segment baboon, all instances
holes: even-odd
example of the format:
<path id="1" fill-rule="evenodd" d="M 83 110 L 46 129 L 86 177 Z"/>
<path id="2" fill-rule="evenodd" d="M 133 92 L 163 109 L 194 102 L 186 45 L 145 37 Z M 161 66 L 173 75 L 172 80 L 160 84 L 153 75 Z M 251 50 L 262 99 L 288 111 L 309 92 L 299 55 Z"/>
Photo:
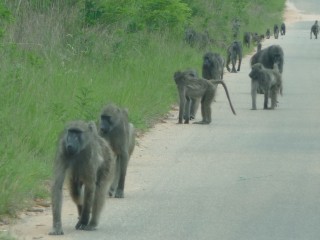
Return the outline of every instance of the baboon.
<path id="1" fill-rule="evenodd" d="M 252 37 L 250 32 L 245 32 L 244 35 L 243 40 L 243 44 L 248 48 L 250 48 L 251 40 Z"/>
<path id="2" fill-rule="evenodd" d="M 251 66 L 256 63 L 261 63 L 265 66 L 264 67 L 272 69 L 274 65 L 274 63 L 278 63 L 278 65 L 280 73 L 284 72 L 283 71 L 284 58 L 284 54 L 282 48 L 278 45 L 272 45 L 259 51 L 252 56 L 251 61 Z"/>
<path id="3" fill-rule="evenodd" d="M 257 90 L 259 86 L 263 89 L 264 93 L 264 109 L 268 109 L 268 101 L 269 97 L 271 98 L 271 108 L 270 109 L 274 109 L 277 105 L 277 95 L 279 91 L 282 96 L 282 78 L 278 68 L 278 63 L 275 63 L 273 69 L 268 69 L 264 67 L 261 63 L 257 63 L 252 65 L 252 69 L 248 76 L 251 78 L 251 86 L 252 106 L 252 110 L 257 110 L 256 104 L 256 100 Z"/>
<path id="4" fill-rule="evenodd" d="M 257 46 L 257 52 L 261 51 L 262 49 L 262 45 L 260 41 Z"/>
<path id="5" fill-rule="evenodd" d="M 185 31 L 185 36 L 184 38 L 186 42 L 187 43 L 192 47 L 197 47 L 201 49 L 203 49 L 207 47 L 207 46 L 211 44 L 212 40 L 209 35 L 209 33 L 208 31 L 200 32 L 196 32 L 194 29 L 188 28 Z"/>
<path id="6" fill-rule="evenodd" d="M 191 99 L 188 97 L 187 96 L 187 101 L 190 101 L 190 104 L 185 104 L 185 109 L 184 113 L 190 112 L 190 120 L 196 119 L 195 118 L 200 102 L 200 99 Z M 194 69 L 187 69 L 189 70 L 185 70 L 185 74 L 189 76 L 194 78 L 198 78 L 198 74 L 196 70 Z M 184 114 L 184 119 L 186 119 L 186 114 Z"/>
<path id="7" fill-rule="evenodd" d="M 235 41 L 228 47 L 227 54 L 227 60 L 226 67 L 229 72 L 235 73 L 240 70 L 242 58 L 242 45 L 240 41 Z M 236 67 L 235 69 L 237 59 L 238 57 L 238 67 L 236 71 Z M 231 60 L 232 65 L 232 69 L 231 71 L 229 67 L 230 62 Z"/>
<path id="8" fill-rule="evenodd" d="M 185 71 L 184 72 L 178 71 L 174 73 L 174 79 L 177 86 L 180 101 L 179 110 L 179 119 L 178 123 L 182 125 L 185 108 L 187 111 L 185 114 L 186 116 L 184 123 L 189 124 L 190 114 L 191 113 L 187 110 L 191 108 L 189 107 L 186 108 L 185 105 L 190 106 L 190 99 L 201 99 L 201 107 L 202 121 L 194 123 L 203 124 L 207 124 L 211 123 L 211 104 L 214 98 L 214 94 L 218 84 L 222 84 L 225 90 L 232 112 L 236 114 L 231 102 L 227 88 L 223 80 L 208 80 L 201 78 L 191 77 L 189 73 Z"/>
<path id="9" fill-rule="evenodd" d="M 208 80 L 210 79 L 221 80 L 223 79 L 225 61 L 223 57 L 217 53 L 207 52 L 203 57 L 202 73 L 202 77 Z"/>
<path id="10" fill-rule="evenodd" d="M 312 24 L 310 35 L 310 39 L 312 39 L 312 34 L 314 34 L 316 40 L 319 32 L 319 27 L 317 19 L 313 25 Z"/>
<path id="11" fill-rule="evenodd" d="M 280 33 L 281 35 L 285 35 L 286 33 L 286 27 L 285 23 L 282 23 L 280 27 Z"/>
<path id="12" fill-rule="evenodd" d="M 269 39 L 270 39 L 270 37 L 271 33 L 269 27 L 266 32 L 266 38 Z"/>
<path id="13" fill-rule="evenodd" d="M 94 230 L 98 224 L 99 216 L 105 201 L 105 197 L 112 183 L 114 178 L 116 159 L 108 143 L 102 138 L 98 134 L 95 124 L 93 122 L 73 121 L 67 124 L 60 137 L 54 165 L 54 180 L 52 188 L 52 200 L 53 228 L 49 235 L 64 235 L 62 227 L 61 217 L 62 199 L 62 190 L 65 177 L 67 172 L 67 177 L 69 184 L 70 195 L 77 206 L 79 218 L 75 228 L 79 230 Z"/>
<path id="14" fill-rule="evenodd" d="M 277 39 L 278 39 L 279 33 L 279 28 L 277 24 L 275 24 L 274 27 L 274 38 Z"/>
<path id="15" fill-rule="evenodd" d="M 116 167 L 116 173 L 114 181 L 108 194 L 117 198 L 124 198 L 124 189 L 126 173 L 129 160 L 135 146 L 135 130 L 133 124 L 129 122 L 127 110 L 110 103 L 103 108 L 100 115 L 99 127 L 100 129 L 99 133 L 104 139 L 108 141 L 112 149 L 116 156 L 117 162 Z"/>

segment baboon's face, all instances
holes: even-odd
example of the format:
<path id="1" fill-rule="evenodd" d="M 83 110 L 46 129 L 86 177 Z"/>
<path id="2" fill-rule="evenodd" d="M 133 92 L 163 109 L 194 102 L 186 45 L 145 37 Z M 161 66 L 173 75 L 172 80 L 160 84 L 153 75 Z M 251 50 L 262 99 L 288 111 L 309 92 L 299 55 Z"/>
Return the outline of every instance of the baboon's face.
<path id="1" fill-rule="evenodd" d="M 259 63 L 255 64 L 252 67 L 252 69 L 250 73 L 249 72 L 249 77 L 252 79 L 258 79 L 260 78 L 260 74 L 262 69 L 262 65 Z"/>
<path id="2" fill-rule="evenodd" d="M 207 53 L 204 57 L 203 62 L 203 66 L 207 68 L 212 68 L 213 66 L 212 56 L 208 54 Z"/>
<path id="3" fill-rule="evenodd" d="M 83 134 L 82 130 L 75 128 L 71 128 L 67 130 L 65 138 L 65 149 L 66 153 L 70 156 L 73 156 L 77 154 L 81 151 L 81 147 L 83 144 Z"/>
<path id="4" fill-rule="evenodd" d="M 109 134 L 112 129 L 114 124 L 113 124 L 111 116 L 103 114 L 102 113 L 100 120 L 100 131 L 104 134 Z"/>

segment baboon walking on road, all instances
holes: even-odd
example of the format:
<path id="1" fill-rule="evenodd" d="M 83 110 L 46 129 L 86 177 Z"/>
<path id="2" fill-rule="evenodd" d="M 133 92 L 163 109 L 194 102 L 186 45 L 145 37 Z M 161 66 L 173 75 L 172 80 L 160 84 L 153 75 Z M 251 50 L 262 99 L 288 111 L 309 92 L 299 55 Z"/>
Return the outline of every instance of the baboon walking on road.
<path id="1" fill-rule="evenodd" d="M 110 197 L 114 195 L 117 198 L 124 198 L 124 188 L 127 169 L 128 163 L 135 146 L 135 130 L 133 124 L 129 123 L 128 114 L 127 110 L 119 107 L 114 104 L 109 104 L 103 108 L 100 115 L 99 127 L 100 129 L 100 135 L 110 143 L 112 149 L 116 155 L 117 161 L 116 175 L 113 183 L 109 193 Z"/>
<path id="2" fill-rule="evenodd" d="M 228 47 L 227 52 L 227 60 L 226 67 L 229 72 L 235 73 L 240 70 L 242 59 L 242 45 L 240 41 L 235 41 Z M 229 67 L 230 61 L 232 64 L 232 69 L 231 71 Z M 238 67 L 236 71 L 236 64 L 238 58 Z"/>
<path id="3" fill-rule="evenodd" d="M 268 109 L 268 102 L 269 96 L 271 99 L 271 108 L 269 109 L 274 109 L 277 105 L 277 96 L 279 92 L 282 96 L 282 78 L 278 68 L 278 64 L 276 62 L 274 65 L 274 69 L 268 69 L 264 67 L 261 63 L 257 63 L 252 66 L 252 69 L 249 75 L 251 79 L 251 86 L 252 106 L 252 110 L 257 110 L 256 104 L 256 100 L 257 90 L 259 86 L 263 89 L 264 93 L 264 109 Z"/>
<path id="4" fill-rule="evenodd" d="M 53 228 L 49 235 L 62 235 L 63 233 L 61 218 L 62 198 L 62 192 L 64 180 L 66 175 L 68 176 L 70 194 L 78 209 L 79 218 L 75 228 L 79 230 L 94 230 L 98 224 L 99 217 L 106 198 L 106 194 L 112 183 L 114 178 L 115 166 L 115 157 L 109 145 L 104 139 L 99 136 L 94 122 L 74 121 L 67 125 L 60 138 L 56 157 L 54 165 L 54 180 L 52 188 L 52 200 Z"/>
<path id="5" fill-rule="evenodd" d="M 285 35 L 286 33 L 286 27 L 285 23 L 282 23 L 280 27 L 280 33 L 281 35 Z"/>
<path id="6" fill-rule="evenodd" d="M 225 84 L 222 80 L 208 80 L 200 78 L 191 77 L 188 71 L 184 72 L 177 71 L 174 75 L 174 79 L 177 86 L 180 101 L 179 110 L 179 119 L 178 123 L 182 124 L 183 120 L 183 116 L 186 115 L 184 123 L 189 123 L 190 116 L 190 112 L 188 111 L 189 107 L 185 107 L 186 104 L 190 106 L 190 99 L 196 100 L 197 99 L 201 99 L 201 107 L 202 121 L 195 123 L 202 124 L 207 124 L 211 123 L 211 104 L 213 100 L 215 91 L 217 84 L 222 84 L 226 92 L 227 97 L 229 101 L 230 106 L 233 113 L 236 114 L 232 105 L 227 88 Z M 185 108 L 187 112 L 185 114 Z"/>
<path id="7" fill-rule="evenodd" d="M 312 24 L 310 35 L 310 39 L 312 39 L 312 34 L 314 34 L 316 40 L 319 33 L 319 27 L 317 19 L 313 25 Z"/>
<path id="8" fill-rule="evenodd" d="M 279 28 L 277 24 L 275 24 L 274 27 L 274 38 L 277 39 L 278 39 L 279 33 Z"/>

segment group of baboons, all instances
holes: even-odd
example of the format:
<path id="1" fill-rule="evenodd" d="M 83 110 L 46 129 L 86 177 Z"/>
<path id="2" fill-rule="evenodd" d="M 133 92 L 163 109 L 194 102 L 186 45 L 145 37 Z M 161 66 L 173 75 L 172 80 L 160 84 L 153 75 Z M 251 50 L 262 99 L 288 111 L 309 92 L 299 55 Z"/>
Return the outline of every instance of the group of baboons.
<path id="1" fill-rule="evenodd" d="M 101 110 L 97 126 L 94 121 L 87 122 L 82 120 L 72 121 L 67 123 L 59 138 L 54 167 L 54 179 L 52 187 L 52 202 L 53 226 L 50 235 L 60 235 L 64 234 L 61 221 L 62 201 L 62 191 L 65 178 L 67 178 L 70 194 L 78 210 L 78 221 L 74 228 L 81 230 L 93 230 L 98 226 L 99 217 L 107 195 L 118 198 L 123 198 L 126 173 L 129 160 L 135 145 L 135 130 L 133 124 L 129 122 L 127 110 L 113 104 L 108 104 Z M 178 123 L 188 123 L 196 117 L 197 110 L 200 104 L 202 120 L 194 123 L 203 124 L 211 124 L 211 105 L 215 98 L 218 84 L 223 85 L 232 113 L 236 115 L 227 87 L 223 79 L 225 66 L 231 74 L 240 71 L 242 56 L 242 45 L 240 41 L 233 41 L 227 49 L 227 61 L 218 53 L 208 52 L 204 54 L 202 66 L 202 77 L 198 76 L 196 70 L 191 69 L 175 72 L 173 77 L 177 87 L 179 96 L 179 112 Z M 251 80 L 252 111 L 257 109 L 256 100 L 257 93 L 264 94 L 263 109 L 276 109 L 278 101 L 277 96 L 283 92 L 282 76 L 284 60 L 283 49 L 278 45 L 272 45 L 263 49 L 261 47 L 261 40 L 265 36 L 245 32 L 243 41 L 245 45 L 249 47 L 252 40 L 257 42 L 258 50 L 250 59 L 251 69 L 249 76 Z M 311 26 L 310 39 L 313 34 L 317 40 L 319 30 L 318 20 Z M 275 23 L 274 30 L 274 38 L 278 39 L 279 27 Z M 280 34 L 285 36 L 286 30 L 284 22 L 280 27 Z M 270 30 L 267 28 L 266 39 L 270 38 Z M 272 105 L 268 106 L 269 97 Z"/>
<path id="2" fill-rule="evenodd" d="M 178 123 L 188 123 L 195 118 L 199 104 L 201 104 L 201 112 L 202 120 L 194 123 L 201 124 L 209 124 L 211 121 L 211 105 L 215 98 L 217 87 L 219 83 L 224 87 L 232 112 L 236 114 L 231 101 L 228 90 L 223 78 L 224 66 L 229 72 L 234 73 L 240 71 L 242 59 L 242 45 L 241 41 L 236 40 L 231 43 L 227 49 L 227 57 L 226 64 L 223 57 L 217 53 L 209 52 L 203 55 L 202 74 L 202 78 L 200 78 L 195 70 L 191 69 L 175 72 L 173 77 L 177 87 L 179 96 L 179 112 Z M 261 40 L 265 37 L 256 33 L 245 32 L 243 40 L 245 46 L 249 47 L 252 41 L 257 43 L 258 51 L 251 57 L 251 72 L 248 74 L 251 79 L 251 88 L 252 110 L 257 110 L 256 97 L 257 93 L 264 94 L 264 109 L 275 109 L 278 102 L 277 98 L 278 94 L 282 94 L 283 87 L 282 82 L 282 75 L 284 59 L 284 54 L 282 49 L 279 45 L 275 45 L 262 49 Z M 285 36 L 286 30 L 286 26 L 282 22 L 280 29 L 280 34 Z M 276 39 L 278 38 L 279 28 L 277 24 L 274 25 L 274 35 Z M 271 106 L 267 107 L 269 98 L 271 99 Z M 270 38 L 270 31 L 268 28 L 267 33 Z"/>
<path id="3" fill-rule="evenodd" d="M 111 197 L 124 198 L 124 188 L 127 166 L 135 145 L 135 130 L 133 124 L 129 122 L 127 110 L 119 107 L 113 104 L 108 104 L 102 110 L 99 116 L 98 128 L 94 121 L 87 122 L 80 120 L 74 121 L 67 123 L 59 138 L 58 145 L 54 167 L 54 179 L 52 187 L 52 202 L 53 226 L 50 235 L 60 235 L 64 234 L 61 221 L 62 199 L 62 191 L 65 178 L 67 178 L 70 194 L 78 210 L 78 221 L 74 228 L 81 230 L 94 230 L 98 224 L 99 217 L 106 198 L 107 193 Z"/>

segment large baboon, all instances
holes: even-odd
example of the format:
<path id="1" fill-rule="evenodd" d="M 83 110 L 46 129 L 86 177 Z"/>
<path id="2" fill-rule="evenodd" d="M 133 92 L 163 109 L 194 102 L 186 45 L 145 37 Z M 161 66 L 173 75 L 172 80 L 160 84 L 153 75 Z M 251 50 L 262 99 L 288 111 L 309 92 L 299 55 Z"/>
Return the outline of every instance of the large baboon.
<path id="1" fill-rule="evenodd" d="M 190 106 L 190 99 L 196 100 L 197 99 L 201 99 L 201 107 L 202 121 L 195 123 L 202 124 L 209 124 L 211 121 L 211 104 L 214 98 L 214 94 L 218 84 L 222 84 L 225 90 L 232 112 L 236 114 L 232 105 L 227 88 L 223 80 L 208 80 L 201 78 L 191 77 L 188 71 L 184 72 L 178 71 L 174 73 L 174 79 L 177 86 L 180 101 L 179 110 L 179 119 L 178 123 L 181 124 L 183 121 L 183 117 L 185 113 L 186 117 L 184 123 L 189 123 L 190 116 L 190 112 L 187 110 L 191 108 L 184 105 Z M 188 112 L 184 113 L 185 109 Z"/>
<path id="2" fill-rule="evenodd" d="M 269 27 L 266 32 L 266 38 L 269 39 L 270 39 L 270 37 L 271 33 Z"/>
<path id="3" fill-rule="evenodd" d="M 280 27 L 280 33 L 281 35 L 285 35 L 286 33 L 286 27 L 285 23 L 282 23 Z"/>
<path id="4" fill-rule="evenodd" d="M 228 47 L 227 52 L 227 60 L 226 67 L 229 72 L 231 72 L 235 73 L 240 70 L 242 58 L 242 45 L 240 41 L 235 41 Z M 235 69 L 237 59 L 238 57 L 238 67 L 236 71 L 236 67 Z M 231 71 L 229 67 L 230 62 L 231 60 L 232 65 L 232 69 Z"/>
<path id="5" fill-rule="evenodd" d="M 274 27 L 274 38 L 277 39 L 278 39 L 279 33 L 279 28 L 277 24 L 275 24 Z"/>
<path id="6" fill-rule="evenodd" d="M 133 124 L 129 122 L 127 110 L 119 107 L 114 104 L 107 104 L 102 110 L 100 116 L 99 126 L 100 130 L 100 135 L 110 143 L 111 147 L 115 154 L 117 159 L 117 163 L 116 174 L 114 182 L 109 193 L 111 197 L 113 195 L 117 198 L 124 198 L 124 189 L 126 173 L 129 160 L 132 153 L 134 149 L 135 143 L 135 130 Z"/>
<path id="7" fill-rule="evenodd" d="M 274 63 L 274 69 L 270 69 L 266 68 L 260 63 L 255 63 L 257 64 L 252 65 L 252 69 L 249 75 L 251 79 L 251 86 L 252 106 L 252 110 L 257 110 L 256 103 L 256 98 L 258 86 L 262 88 L 264 92 L 264 109 L 268 109 L 268 102 L 269 96 L 271 99 L 271 108 L 269 109 L 274 109 L 277 105 L 277 95 L 279 91 L 282 96 L 282 78 L 278 68 L 278 63 Z"/>
<path id="8" fill-rule="evenodd" d="M 317 19 L 313 25 L 312 24 L 310 35 L 310 39 L 312 39 L 312 34 L 314 34 L 316 40 L 319 33 L 319 27 Z"/>
<path id="9" fill-rule="evenodd" d="M 70 194 L 78 209 L 79 218 L 75 228 L 81 230 L 94 230 L 98 224 L 99 216 L 105 201 L 105 197 L 114 179 L 115 165 L 115 157 L 109 145 L 104 139 L 99 136 L 94 122 L 73 121 L 66 126 L 60 137 L 58 148 L 54 165 L 54 180 L 52 188 L 52 200 L 53 228 L 49 235 L 62 235 L 63 233 L 61 218 L 62 198 L 62 192 L 64 180 L 67 172 Z"/>
<path id="10" fill-rule="evenodd" d="M 246 47 L 250 48 L 251 40 L 252 37 L 250 32 L 245 32 L 243 38 L 243 43 Z"/>
<path id="11" fill-rule="evenodd" d="M 278 45 L 272 45 L 268 47 L 263 49 L 260 51 L 254 54 L 251 59 L 251 66 L 256 63 L 261 63 L 265 66 L 264 67 L 272 69 L 274 65 L 274 63 L 278 63 L 278 65 L 280 73 L 284 72 L 283 71 L 284 58 L 284 54 L 282 48 Z"/>

